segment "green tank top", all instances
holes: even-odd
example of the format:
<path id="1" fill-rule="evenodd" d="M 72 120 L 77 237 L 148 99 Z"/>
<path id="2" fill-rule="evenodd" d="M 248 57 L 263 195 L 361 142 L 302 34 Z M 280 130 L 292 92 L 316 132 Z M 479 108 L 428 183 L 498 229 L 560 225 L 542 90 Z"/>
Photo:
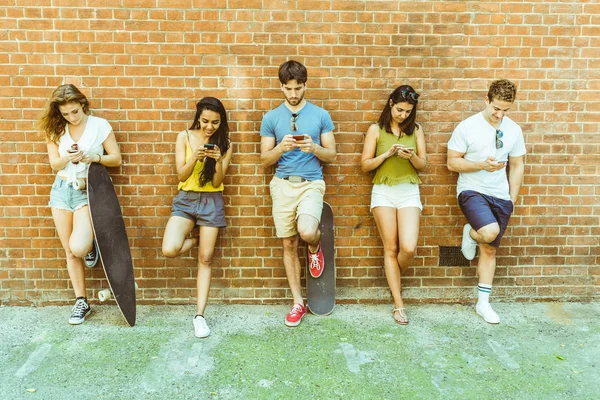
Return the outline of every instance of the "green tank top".
<path id="1" fill-rule="evenodd" d="M 391 186 L 403 183 L 419 184 L 421 181 L 415 169 L 409 160 L 399 157 L 394 155 L 386 159 L 377 169 L 374 177 L 371 183 L 378 184 L 383 184 Z M 377 142 L 375 158 L 384 153 L 394 144 L 401 144 L 407 147 L 412 147 L 416 149 L 416 134 L 405 135 L 400 138 L 380 128 L 379 131 L 379 138 Z"/>

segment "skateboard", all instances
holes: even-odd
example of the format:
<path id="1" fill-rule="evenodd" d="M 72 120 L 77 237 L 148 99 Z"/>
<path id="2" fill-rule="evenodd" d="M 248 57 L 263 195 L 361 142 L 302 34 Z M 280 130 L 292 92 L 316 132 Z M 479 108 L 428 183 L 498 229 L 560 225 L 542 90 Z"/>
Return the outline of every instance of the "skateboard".
<path id="1" fill-rule="evenodd" d="M 319 228 L 321 232 L 321 243 L 325 265 L 322 274 L 319 278 L 313 278 L 308 271 L 308 261 L 307 264 L 306 278 L 307 284 L 307 298 L 308 308 L 313 314 L 322 316 L 331 314 L 335 304 L 335 289 L 336 283 L 334 249 L 334 235 L 333 212 L 330 205 L 324 201 Z"/>
<path id="2" fill-rule="evenodd" d="M 93 231 L 95 236 L 99 254 L 111 292 L 124 318 L 130 326 L 134 326 L 136 318 L 136 298 L 132 259 L 127 235 L 120 205 L 111 179 L 104 166 L 97 163 L 91 163 L 88 170 L 87 183 L 87 191 Z"/>

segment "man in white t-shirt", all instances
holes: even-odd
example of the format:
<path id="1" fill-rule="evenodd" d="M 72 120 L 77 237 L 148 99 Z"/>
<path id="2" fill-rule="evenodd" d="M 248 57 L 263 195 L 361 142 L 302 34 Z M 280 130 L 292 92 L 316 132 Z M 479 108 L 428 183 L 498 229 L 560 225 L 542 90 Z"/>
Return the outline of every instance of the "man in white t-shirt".
<path id="1" fill-rule="evenodd" d="M 500 319 L 489 303 L 496 264 L 496 252 L 513 211 L 522 182 L 524 171 L 524 156 L 526 152 L 522 130 L 517 124 L 505 115 L 514 103 L 516 95 L 516 86 L 507 79 L 493 81 L 486 97 L 486 106 L 483 111 L 464 120 L 455 129 L 448 143 L 447 165 L 449 170 L 459 173 L 457 188 L 458 202 L 468 222 L 463 228 L 462 253 L 469 260 L 474 259 L 478 244 L 480 251 L 478 266 L 478 300 L 475 311 L 488 323 L 499 323 Z M 509 167 L 508 179 L 506 169 L 507 163 Z"/>

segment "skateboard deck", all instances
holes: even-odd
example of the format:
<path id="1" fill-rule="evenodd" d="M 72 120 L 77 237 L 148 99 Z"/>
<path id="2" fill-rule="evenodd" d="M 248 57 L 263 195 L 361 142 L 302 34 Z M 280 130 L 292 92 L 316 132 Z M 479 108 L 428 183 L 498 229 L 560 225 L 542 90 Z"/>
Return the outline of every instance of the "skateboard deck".
<path id="1" fill-rule="evenodd" d="M 333 310 L 335 303 L 335 292 L 336 280 L 334 250 L 334 235 L 333 212 L 330 205 L 324 201 L 319 228 L 321 232 L 321 243 L 325 265 L 322 274 L 319 278 L 313 278 L 308 271 L 308 262 L 306 272 L 308 309 L 315 315 L 329 315 Z"/>
<path id="2" fill-rule="evenodd" d="M 88 170 L 87 189 L 92 225 L 100 257 L 110 289 L 117 304 L 124 318 L 130 326 L 134 326 L 136 318 L 136 298 L 132 259 L 127 235 L 120 205 L 111 179 L 104 166 L 97 163 L 91 163 Z"/>

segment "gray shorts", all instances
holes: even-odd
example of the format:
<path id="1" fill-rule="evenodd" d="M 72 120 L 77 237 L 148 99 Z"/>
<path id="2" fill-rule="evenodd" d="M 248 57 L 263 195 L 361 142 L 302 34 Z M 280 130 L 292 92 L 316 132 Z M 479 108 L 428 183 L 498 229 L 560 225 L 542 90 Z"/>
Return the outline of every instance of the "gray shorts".
<path id="1" fill-rule="evenodd" d="M 52 186 L 50 194 L 50 200 L 48 204 L 50 207 L 63 210 L 67 210 L 73 212 L 83 207 L 88 205 L 87 190 L 78 190 L 73 188 L 71 184 L 67 184 L 66 180 L 62 179 L 57 176 Z"/>
<path id="2" fill-rule="evenodd" d="M 196 225 L 203 226 L 217 227 L 221 228 L 226 226 L 223 197 L 221 192 L 197 192 L 181 190 L 173 200 L 171 216 L 179 216 L 194 221 Z"/>

